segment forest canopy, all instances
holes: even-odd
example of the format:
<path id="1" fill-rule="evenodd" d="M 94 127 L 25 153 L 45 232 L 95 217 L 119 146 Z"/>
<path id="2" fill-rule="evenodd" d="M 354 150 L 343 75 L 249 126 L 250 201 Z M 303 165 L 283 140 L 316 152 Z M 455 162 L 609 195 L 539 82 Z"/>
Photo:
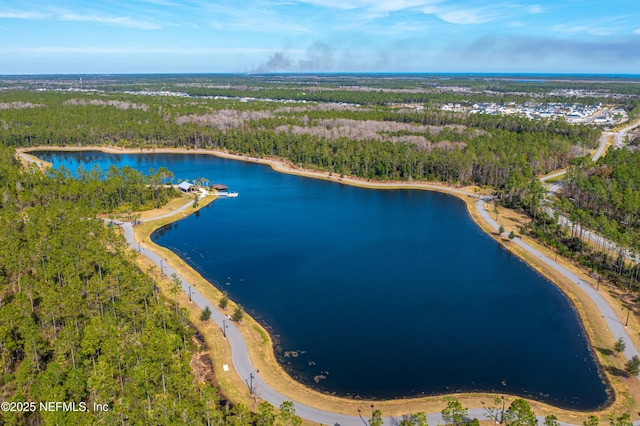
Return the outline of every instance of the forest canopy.
<path id="1" fill-rule="evenodd" d="M 244 405 L 223 406 L 218 389 L 208 382 L 196 381 L 190 363 L 199 347 L 185 309 L 175 311 L 159 292 L 152 271 L 141 271 L 121 235 L 95 215 L 131 208 L 153 207 L 171 195 L 149 183 L 154 179 L 131 170 L 110 169 L 102 180 L 96 170 L 83 173 L 77 179 L 62 171 L 41 172 L 35 165 L 26 169 L 17 162 L 15 150 L 0 145 L 0 262 L 0 392 L 3 401 L 28 409 L 2 411 L 0 423 L 8 425 L 41 424 L 93 425 L 98 424 L 201 424 L 239 425 L 252 424 L 261 414 L 251 414 Z M 267 415 L 265 425 L 271 425 L 278 417 L 266 402 L 261 411 Z M 39 403 L 65 404 L 51 410 L 42 409 Z"/>
<path id="2" fill-rule="evenodd" d="M 294 166 L 374 180 L 444 182 L 449 184 L 489 186 L 504 204 L 536 215 L 545 191 L 536 176 L 569 166 L 565 196 L 558 206 L 573 219 L 617 240 L 636 245 L 640 234 L 640 154 L 622 150 L 613 151 L 594 165 L 586 156 L 600 137 L 600 129 L 558 120 L 443 111 L 438 107 L 446 102 L 556 102 L 615 103 L 637 118 L 639 82 L 590 82 L 585 92 L 585 82 L 547 81 L 535 84 L 505 78 L 377 78 L 346 76 L 303 77 L 255 76 L 149 76 L 85 77 L 80 90 L 77 77 L 24 77 L 0 82 L 0 253 L 0 391 L 6 401 L 70 401 L 105 404 L 111 408 L 103 412 L 43 412 L 3 413 L 4 424 L 206 424 L 274 423 L 273 407 L 262 405 L 258 414 L 251 414 L 241 405 L 223 409 L 217 389 L 207 383 L 195 383 L 189 362 L 196 348 L 186 312 L 170 310 L 150 275 L 138 269 L 121 236 L 95 217 L 99 214 L 136 211 L 161 206 L 173 195 L 157 170 L 145 175 L 130 168 L 77 170 L 76 177 L 64 169 L 41 172 L 37 167 L 20 167 L 14 148 L 56 146 L 213 149 L 266 158 L 275 157 L 289 161 Z M 539 214 L 544 226 L 549 219 Z"/>
<path id="3" fill-rule="evenodd" d="M 95 145 L 153 148 L 210 148 L 262 157 L 279 157 L 299 166 L 370 179 L 393 180 L 432 180 L 460 184 L 490 185 L 503 189 L 513 174 L 529 177 L 567 166 L 570 160 L 595 146 L 599 131 L 583 125 L 571 125 L 561 120 L 535 120 L 519 117 L 505 117 L 479 114 L 471 115 L 448 113 L 437 110 L 411 111 L 387 108 L 346 109 L 342 107 L 273 108 L 273 104 L 259 110 L 260 104 L 201 99 L 113 94 L 92 95 L 64 92 L 13 92 L 1 94 L 14 100 L 21 93 L 27 106 L 3 110 L 0 120 L 0 137 L 8 146 Z M 296 131 L 297 127 L 313 128 L 318 130 Z M 396 131 L 381 130 L 390 126 L 395 123 Z"/>

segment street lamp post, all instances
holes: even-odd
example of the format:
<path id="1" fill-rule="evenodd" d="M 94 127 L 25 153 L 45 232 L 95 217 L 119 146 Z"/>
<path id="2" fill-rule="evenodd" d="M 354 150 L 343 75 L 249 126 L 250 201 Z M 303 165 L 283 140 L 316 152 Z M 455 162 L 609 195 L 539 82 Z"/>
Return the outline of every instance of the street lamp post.
<path id="1" fill-rule="evenodd" d="M 502 401 L 502 407 L 501 422 L 500 422 L 501 424 L 504 423 L 505 411 L 505 399 L 504 395 L 501 397 Z"/>
<path id="2" fill-rule="evenodd" d="M 191 285 L 188 285 L 188 290 L 189 300 L 191 304 L 192 302 L 192 296 L 191 289 Z"/>
<path id="3" fill-rule="evenodd" d="M 628 308 L 627 311 L 627 315 L 625 325 L 626 328 L 628 325 L 630 313 L 630 308 Z"/>
<path id="4" fill-rule="evenodd" d="M 249 384 L 250 389 L 250 393 L 252 396 L 254 395 L 253 390 L 253 383 L 254 373 L 259 373 L 259 370 L 255 370 L 254 372 L 250 373 L 249 380 L 250 378 L 250 386 Z"/>
<path id="5" fill-rule="evenodd" d="M 227 338 L 226 334 L 226 330 L 227 326 L 226 323 L 226 319 L 223 319 L 223 335 L 225 339 Z"/>

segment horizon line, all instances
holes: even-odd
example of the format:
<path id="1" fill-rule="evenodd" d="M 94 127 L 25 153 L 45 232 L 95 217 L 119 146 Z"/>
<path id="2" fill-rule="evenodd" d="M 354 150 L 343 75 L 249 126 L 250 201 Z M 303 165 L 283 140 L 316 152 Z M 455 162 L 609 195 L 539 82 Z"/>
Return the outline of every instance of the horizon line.
<path id="1" fill-rule="evenodd" d="M 120 76 L 239 76 L 248 77 L 271 76 L 338 76 L 342 75 L 349 76 L 360 75 L 419 76 L 429 75 L 434 76 L 452 75 L 459 76 L 546 76 L 597 77 L 640 78 L 640 74 L 636 73 L 587 72 L 546 72 L 524 71 L 322 71 L 314 72 L 310 71 L 300 72 L 275 71 L 258 73 L 246 72 L 147 72 L 85 73 L 81 72 L 73 73 L 18 73 L 0 74 L 0 78 L 11 77 L 51 77 L 74 76 L 111 76 L 115 77 Z"/>

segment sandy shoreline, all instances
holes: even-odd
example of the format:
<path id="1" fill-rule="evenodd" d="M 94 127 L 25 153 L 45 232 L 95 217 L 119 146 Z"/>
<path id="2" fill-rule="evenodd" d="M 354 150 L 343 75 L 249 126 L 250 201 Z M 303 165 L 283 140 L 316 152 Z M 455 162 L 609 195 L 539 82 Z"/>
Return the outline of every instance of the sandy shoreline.
<path id="1" fill-rule="evenodd" d="M 223 158 L 268 165 L 274 170 L 283 173 L 330 181 L 361 187 L 375 189 L 416 189 L 433 190 L 460 196 L 475 195 L 454 187 L 436 183 L 421 182 L 413 183 L 401 181 L 397 182 L 375 182 L 349 177 L 338 177 L 328 172 L 307 170 L 294 167 L 279 159 L 262 158 L 233 154 L 219 150 L 168 148 L 148 149 L 118 148 L 110 147 L 44 146 L 42 147 L 16 148 L 16 152 L 27 153 L 34 151 L 99 151 L 114 154 L 148 154 L 159 153 L 182 154 L 198 154 L 211 155 Z M 45 165 L 51 165 L 44 162 Z"/>
<path id="2" fill-rule="evenodd" d="M 478 226 L 536 270 L 544 275 L 560 288 L 573 303 L 594 350 L 599 347 L 611 348 L 611 337 L 606 335 L 606 325 L 602 325 L 602 319 L 593 314 L 588 298 L 547 268 L 514 248 L 497 236 L 475 209 L 475 203 L 478 199 L 478 194 L 471 189 L 462 189 L 432 183 L 390 182 L 372 182 L 360 179 L 332 176 L 327 172 L 302 170 L 286 164 L 280 160 L 249 157 L 218 151 L 199 149 L 132 149 L 105 147 L 35 147 L 17 150 L 23 153 L 41 150 L 78 151 L 101 151 L 109 153 L 123 154 L 127 153 L 136 154 L 162 153 L 199 154 L 213 155 L 218 157 L 269 165 L 273 169 L 279 172 L 366 188 L 379 189 L 413 189 L 437 191 L 456 196 L 465 202 L 469 214 Z M 640 394 L 637 384 L 630 390 L 631 384 L 607 374 L 616 395 L 612 405 L 597 413 L 588 413 L 563 410 L 535 401 L 530 400 L 532 406 L 538 414 L 554 414 L 568 422 L 580 423 L 590 414 L 604 416 L 612 412 L 629 411 L 635 403 L 619 396 L 632 396 L 632 401 Z M 401 412 L 424 411 L 426 407 L 443 407 L 444 395 L 430 397 L 384 401 L 376 401 L 376 406 L 382 409 L 385 414 L 397 414 Z M 292 396 L 292 399 L 300 400 L 299 395 L 306 395 L 304 402 L 313 405 L 318 405 L 318 399 L 330 399 L 332 409 L 348 412 L 352 412 L 355 406 L 361 406 L 362 402 L 354 401 L 344 398 L 336 398 L 343 401 L 338 406 L 344 405 L 341 409 L 334 405 L 336 397 L 332 397 L 307 388 L 296 382 L 291 389 L 288 385 L 284 393 Z M 490 404 L 496 395 L 484 393 L 456 395 L 466 406 L 479 407 L 486 402 Z M 268 368 L 277 368 L 283 371 L 279 364 L 273 365 L 275 357 L 269 356 Z M 600 365 L 610 364 L 600 353 L 595 351 Z M 179 268 L 191 268 L 181 264 Z M 174 218 L 179 220 L 182 216 Z"/>

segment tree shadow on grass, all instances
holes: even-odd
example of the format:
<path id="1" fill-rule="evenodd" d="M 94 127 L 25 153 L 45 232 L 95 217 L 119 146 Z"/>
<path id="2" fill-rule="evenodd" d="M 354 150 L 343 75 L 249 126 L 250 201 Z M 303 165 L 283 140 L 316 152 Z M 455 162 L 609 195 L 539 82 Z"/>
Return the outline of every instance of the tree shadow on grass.
<path id="1" fill-rule="evenodd" d="M 611 349 L 605 348 L 601 348 L 595 347 L 596 351 L 603 355 L 609 356 L 614 354 L 614 351 Z"/>
<path id="2" fill-rule="evenodd" d="M 605 369 L 606 371 L 615 376 L 622 377 L 629 377 L 630 375 L 626 371 L 613 366 L 606 366 Z"/>

